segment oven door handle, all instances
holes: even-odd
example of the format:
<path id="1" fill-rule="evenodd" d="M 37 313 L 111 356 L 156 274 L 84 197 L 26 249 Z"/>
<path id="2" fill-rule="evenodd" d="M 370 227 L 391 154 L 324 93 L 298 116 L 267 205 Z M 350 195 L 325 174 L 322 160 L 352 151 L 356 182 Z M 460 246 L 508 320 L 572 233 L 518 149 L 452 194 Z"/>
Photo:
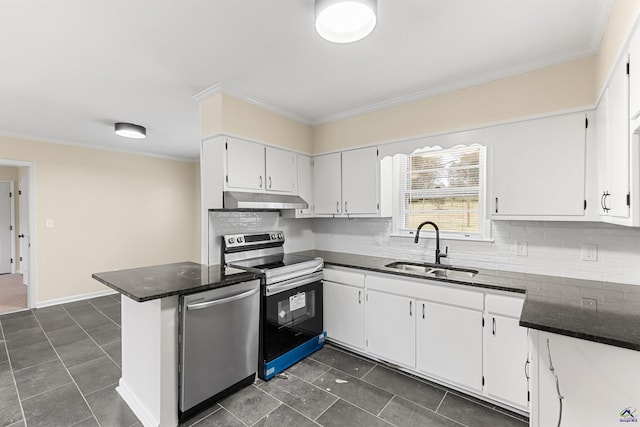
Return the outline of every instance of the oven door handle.
<path id="1" fill-rule="evenodd" d="M 322 272 L 318 272 L 311 275 L 305 276 L 302 278 L 296 278 L 275 284 L 266 286 L 266 295 L 268 296 L 283 292 L 292 289 L 316 282 L 321 281 L 323 276 Z"/>
<path id="2" fill-rule="evenodd" d="M 204 309 L 210 307 L 228 303 L 251 296 L 258 292 L 259 288 L 256 288 L 251 290 L 234 295 L 228 297 L 207 301 L 199 303 L 191 304 L 186 305 L 186 309 L 191 311 L 194 310 Z"/>

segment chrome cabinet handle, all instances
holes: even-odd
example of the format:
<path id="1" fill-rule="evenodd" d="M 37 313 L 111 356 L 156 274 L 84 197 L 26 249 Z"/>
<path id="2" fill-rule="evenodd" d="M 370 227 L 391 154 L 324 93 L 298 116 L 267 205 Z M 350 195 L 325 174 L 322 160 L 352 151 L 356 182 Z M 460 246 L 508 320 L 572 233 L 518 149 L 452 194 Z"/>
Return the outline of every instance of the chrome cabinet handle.
<path id="1" fill-rule="evenodd" d="M 336 204 L 336 212 L 340 213 L 338 212 L 340 212 L 340 208 L 339 203 L 338 201 Z"/>
<path id="2" fill-rule="evenodd" d="M 496 317 L 492 318 L 492 335 L 496 336 L 496 322 L 495 318 Z"/>
<path id="3" fill-rule="evenodd" d="M 361 299 L 361 295 L 362 291 L 360 289 L 358 292 L 358 303 L 360 304 L 362 303 Z"/>
<path id="4" fill-rule="evenodd" d="M 345 208 L 345 213 L 347 213 L 348 212 L 347 207 L 347 201 L 344 202 Z"/>
<path id="5" fill-rule="evenodd" d="M 268 178 L 268 188 L 271 189 L 272 187 L 272 179 L 270 175 Z"/>
<path id="6" fill-rule="evenodd" d="M 409 313 L 411 317 L 412 315 L 412 301 L 410 301 L 410 303 L 409 308 L 410 306 Z"/>
<path id="7" fill-rule="evenodd" d="M 495 199 L 495 213 L 498 213 L 499 211 L 499 200 L 497 196 Z"/>
<path id="8" fill-rule="evenodd" d="M 259 177 L 260 182 L 259 184 L 259 188 L 262 188 L 263 184 L 263 179 L 261 175 Z"/>
<path id="9" fill-rule="evenodd" d="M 425 319 L 425 305 L 423 302 L 422 307 L 422 318 Z"/>
<path id="10" fill-rule="evenodd" d="M 528 381 L 530 379 L 529 370 L 530 360 L 529 362 L 528 356 L 526 362 L 525 360 L 524 370 L 525 376 Z"/>

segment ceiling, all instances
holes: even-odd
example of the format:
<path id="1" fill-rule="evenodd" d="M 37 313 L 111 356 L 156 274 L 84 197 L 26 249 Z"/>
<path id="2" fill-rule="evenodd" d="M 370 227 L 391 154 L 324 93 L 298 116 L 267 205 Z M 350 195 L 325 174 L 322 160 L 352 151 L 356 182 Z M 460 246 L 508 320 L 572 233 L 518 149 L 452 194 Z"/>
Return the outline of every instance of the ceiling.
<path id="1" fill-rule="evenodd" d="M 316 35 L 313 23 L 314 0 L 56 0 L 1 0 L 0 5 L 0 134 L 195 160 L 199 154 L 199 112 L 194 95 L 216 84 L 233 94 L 242 95 L 309 124 L 321 123 L 405 100 L 439 93 L 594 54 L 597 50 L 613 0 L 378 0 L 378 25 L 370 36 L 353 44 L 331 44 Z M 145 140 L 129 140 L 113 134 L 113 123 L 121 120 L 146 126 L 149 134 Z"/>

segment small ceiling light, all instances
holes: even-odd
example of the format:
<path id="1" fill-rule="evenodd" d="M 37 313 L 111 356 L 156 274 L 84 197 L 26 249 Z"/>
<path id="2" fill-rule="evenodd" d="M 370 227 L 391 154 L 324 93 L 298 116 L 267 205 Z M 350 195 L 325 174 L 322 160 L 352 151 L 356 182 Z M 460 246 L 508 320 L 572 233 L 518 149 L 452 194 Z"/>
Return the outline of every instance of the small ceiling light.
<path id="1" fill-rule="evenodd" d="M 119 122 L 121 123 L 115 123 L 115 132 L 117 135 L 129 138 L 142 139 L 146 137 L 146 128 L 142 126 L 134 124 L 129 123 L 125 123 Z"/>
<path id="2" fill-rule="evenodd" d="M 376 25 L 377 0 L 315 0 L 315 24 L 316 30 L 320 36 L 329 41 L 337 43 L 348 43 L 357 41 L 365 37 L 370 34 Z"/>

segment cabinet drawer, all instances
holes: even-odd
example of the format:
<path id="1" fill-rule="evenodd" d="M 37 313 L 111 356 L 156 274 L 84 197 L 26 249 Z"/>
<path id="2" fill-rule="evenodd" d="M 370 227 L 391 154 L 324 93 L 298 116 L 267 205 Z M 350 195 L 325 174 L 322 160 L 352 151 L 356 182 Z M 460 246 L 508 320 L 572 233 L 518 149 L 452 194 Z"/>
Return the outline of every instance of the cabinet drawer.
<path id="1" fill-rule="evenodd" d="M 481 311 L 484 307 L 484 292 L 469 289 L 463 289 L 459 285 L 442 282 L 431 281 L 423 279 L 400 278 L 396 276 L 388 274 L 383 275 L 373 274 L 368 274 L 366 280 L 368 289 L 377 290 L 394 294 L 406 296 L 420 300 L 436 302 L 454 306 L 462 307 Z"/>
<path id="2" fill-rule="evenodd" d="M 515 297 L 500 295 L 486 294 L 486 302 L 487 312 L 490 314 L 495 314 L 519 318 L 521 314 L 522 308 L 524 301 L 524 297 Z"/>
<path id="3" fill-rule="evenodd" d="M 325 267 L 323 271 L 323 276 L 324 280 L 355 286 L 360 288 L 364 288 L 365 278 L 365 274 L 360 271 L 350 269 L 335 267 Z"/>

